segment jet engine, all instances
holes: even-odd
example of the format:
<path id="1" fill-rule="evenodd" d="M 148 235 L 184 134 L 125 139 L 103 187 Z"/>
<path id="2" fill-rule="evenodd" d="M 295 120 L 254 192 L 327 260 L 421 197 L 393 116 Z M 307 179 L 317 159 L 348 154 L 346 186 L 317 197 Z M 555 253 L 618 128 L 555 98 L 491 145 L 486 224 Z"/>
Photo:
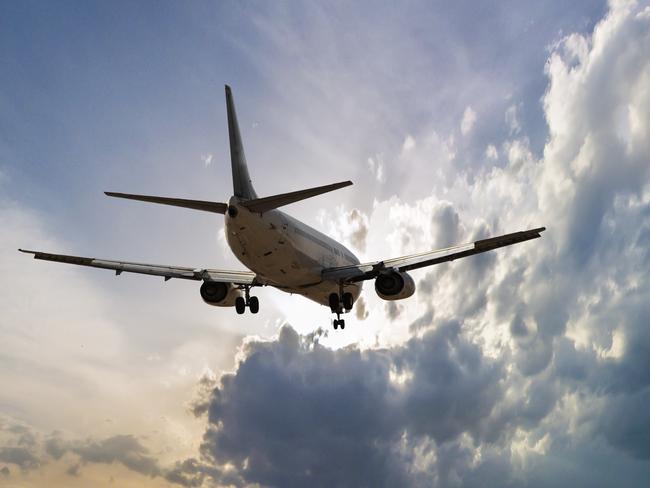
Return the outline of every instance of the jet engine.
<path id="1" fill-rule="evenodd" d="M 218 282 L 214 281 L 204 281 L 200 289 L 200 293 L 203 300 L 210 305 L 223 307 L 234 306 L 236 298 L 241 295 L 241 291 L 231 283 Z"/>
<path id="2" fill-rule="evenodd" d="M 415 290 L 415 284 L 413 279 L 408 273 L 395 270 L 389 270 L 379 274 L 375 280 L 375 290 L 379 297 L 385 300 L 398 300 L 407 298 L 414 294 Z"/>

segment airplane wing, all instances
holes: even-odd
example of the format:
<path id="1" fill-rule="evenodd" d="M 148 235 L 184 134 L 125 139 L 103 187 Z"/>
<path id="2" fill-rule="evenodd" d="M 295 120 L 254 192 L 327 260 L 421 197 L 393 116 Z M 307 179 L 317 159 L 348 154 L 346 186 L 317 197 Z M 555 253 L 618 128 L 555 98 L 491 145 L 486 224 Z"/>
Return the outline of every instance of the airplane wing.
<path id="1" fill-rule="evenodd" d="M 382 261 L 377 261 L 355 265 L 329 268 L 324 270 L 322 274 L 324 279 L 348 282 L 356 282 L 375 278 L 385 269 L 396 269 L 400 271 L 408 271 L 482 253 L 487 251 L 541 237 L 540 233 L 544 231 L 545 227 L 534 229 L 512 233 L 496 237 L 480 240 L 463 245 L 390 259 Z"/>
<path id="2" fill-rule="evenodd" d="M 232 283 L 236 285 L 244 285 L 261 284 L 256 281 L 256 274 L 249 271 L 234 271 L 171 266 L 108 260 L 93 258 L 49 253 L 19 249 L 19 251 L 34 255 L 34 259 L 50 261 L 114 270 L 118 276 L 123 272 L 137 273 L 164 277 L 166 281 L 172 278 L 195 280 L 205 280 Z"/>

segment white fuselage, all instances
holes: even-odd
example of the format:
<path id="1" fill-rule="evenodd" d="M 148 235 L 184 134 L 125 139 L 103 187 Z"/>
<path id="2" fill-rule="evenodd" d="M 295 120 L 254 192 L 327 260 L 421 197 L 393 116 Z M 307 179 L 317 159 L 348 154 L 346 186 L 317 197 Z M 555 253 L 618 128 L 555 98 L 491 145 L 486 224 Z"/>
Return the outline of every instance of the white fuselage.
<path id="1" fill-rule="evenodd" d="M 230 211 L 225 213 L 225 230 L 228 244 L 235 256 L 248 268 L 257 274 L 260 281 L 289 293 L 297 293 L 323 305 L 329 305 L 329 295 L 333 293 L 340 294 L 339 282 L 322 279 L 322 269 L 333 267 L 359 264 L 359 260 L 346 247 L 312 228 L 278 210 L 270 210 L 262 214 L 254 213 L 239 205 L 239 200 L 232 196 L 228 206 L 237 210 L 233 217 Z M 360 282 L 345 285 L 344 291 L 352 293 L 355 302 L 361 291 L 362 286 Z"/>

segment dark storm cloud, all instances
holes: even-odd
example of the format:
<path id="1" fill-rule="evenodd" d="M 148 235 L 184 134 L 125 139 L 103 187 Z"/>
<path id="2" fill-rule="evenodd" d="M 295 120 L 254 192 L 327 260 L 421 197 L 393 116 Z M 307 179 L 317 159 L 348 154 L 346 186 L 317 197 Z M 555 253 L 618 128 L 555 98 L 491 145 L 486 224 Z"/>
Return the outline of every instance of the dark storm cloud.
<path id="1" fill-rule="evenodd" d="M 134 471 L 146 475 L 155 476 L 161 473 L 156 459 L 150 455 L 149 451 L 142 445 L 138 439 L 131 435 L 118 435 L 99 441 L 91 441 L 81 445 L 71 446 L 69 450 L 78 455 L 82 463 L 98 463 L 109 464 L 117 462 Z"/>
<path id="2" fill-rule="evenodd" d="M 0 450 L 0 461 L 7 463 L 14 464 L 25 470 L 34 469 L 39 467 L 40 463 L 37 457 L 32 453 L 30 449 L 22 447 L 2 447 Z"/>
<path id="3" fill-rule="evenodd" d="M 208 408 L 209 427 L 204 436 L 201 452 L 212 466 L 235 465 L 243 482 L 274 486 L 392 486 L 412 484 L 415 479 L 409 469 L 412 453 L 403 447 L 427 438 L 442 444 L 456 439 L 464 432 L 480 437 L 481 422 L 491 411 L 500 394 L 501 363 L 486 359 L 479 348 L 462 336 L 460 324 L 452 321 L 441 325 L 436 330 L 395 349 L 362 351 L 354 347 L 335 351 L 312 343 L 287 326 L 283 328 L 276 342 L 249 342 L 245 347 L 245 356 L 234 374 L 224 376 L 212 393 Z M 173 477 L 180 479 L 181 473 L 190 476 L 200 469 L 195 462 L 189 461 L 186 467 L 178 465 Z"/>

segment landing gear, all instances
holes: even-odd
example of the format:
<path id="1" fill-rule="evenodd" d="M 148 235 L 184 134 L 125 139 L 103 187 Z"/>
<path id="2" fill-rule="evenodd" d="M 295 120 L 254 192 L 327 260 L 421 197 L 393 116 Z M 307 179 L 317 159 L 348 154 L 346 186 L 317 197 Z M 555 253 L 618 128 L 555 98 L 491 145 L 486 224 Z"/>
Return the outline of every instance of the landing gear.
<path id="1" fill-rule="evenodd" d="M 353 297 L 351 293 L 347 292 L 345 292 L 342 297 L 342 301 L 344 309 L 349 312 L 352 309 L 353 305 Z"/>
<path id="2" fill-rule="evenodd" d="M 336 314 L 336 318 L 333 322 L 334 329 L 338 329 L 339 325 L 342 330 L 345 328 L 345 321 L 340 318 L 341 313 L 350 311 L 353 306 L 353 295 L 348 292 L 343 292 L 343 284 L 341 283 L 339 287 L 339 293 L 331 293 L 328 298 L 328 300 L 331 312 Z"/>
<path id="3" fill-rule="evenodd" d="M 249 293 L 250 291 L 250 286 L 244 286 L 244 297 L 240 296 L 235 299 L 235 308 L 238 314 L 243 314 L 247 306 L 249 307 L 251 313 L 256 314 L 259 310 L 259 301 L 257 297 L 253 296 L 251 297 Z"/>
<path id="4" fill-rule="evenodd" d="M 249 308 L 252 314 L 254 314 L 258 313 L 259 309 L 259 302 L 258 297 L 254 296 L 249 298 Z"/>
<path id="5" fill-rule="evenodd" d="M 242 314 L 245 312 L 246 304 L 245 298 L 240 296 L 236 298 L 235 303 L 235 307 L 238 314 Z"/>
<path id="6" fill-rule="evenodd" d="M 340 305 L 340 300 L 339 295 L 335 293 L 331 293 L 329 296 L 329 304 L 330 308 L 333 313 L 337 313 L 339 311 Z"/>

